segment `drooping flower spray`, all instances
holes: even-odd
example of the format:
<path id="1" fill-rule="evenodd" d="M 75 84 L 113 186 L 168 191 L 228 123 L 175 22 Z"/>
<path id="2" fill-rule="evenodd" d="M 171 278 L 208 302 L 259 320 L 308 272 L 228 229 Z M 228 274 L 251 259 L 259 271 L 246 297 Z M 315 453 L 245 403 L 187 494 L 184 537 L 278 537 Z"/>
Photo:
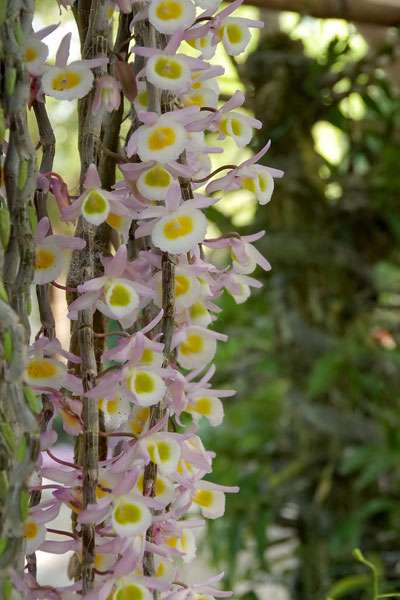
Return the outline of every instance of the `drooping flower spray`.
<path id="1" fill-rule="evenodd" d="M 261 22 L 233 16 L 239 0 L 222 9 L 216 0 L 119 0 L 109 5 L 101 0 L 63 2 L 64 9 L 73 11 L 80 37 L 82 60 L 68 63 L 71 34 L 61 39 L 53 67 L 47 63 L 49 51 L 43 39 L 58 26 L 54 25 L 34 33 L 26 16 L 26 4 L 12 0 L 1 27 L 11 46 L 0 48 L 7 65 L 1 95 L 5 187 L 1 186 L 1 228 L 3 283 L 0 289 L 2 349 L 1 392 L 2 476 L 5 483 L 0 499 L 4 516 L 0 540 L 0 572 L 3 577 L 3 597 L 120 600 L 180 600 L 231 596 L 216 586 L 223 573 L 203 582 L 185 580 L 180 571 L 196 556 L 195 530 L 224 513 L 225 494 L 239 490 L 208 481 L 215 454 L 204 447 L 197 430 L 202 417 L 215 427 L 223 421 L 223 399 L 234 394 L 232 389 L 212 389 L 213 360 L 218 344 L 227 340 L 214 326 L 219 310 L 217 299 L 227 290 L 240 305 L 260 283 L 250 275 L 258 265 L 269 271 L 270 264 L 253 245 L 265 232 L 244 237 L 232 232 L 210 239 L 203 209 L 217 203 L 224 191 L 247 189 L 264 205 L 270 200 L 278 170 L 256 164 L 270 146 L 240 165 L 227 165 L 212 172 L 210 154 L 224 152 L 224 138 L 231 137 L 239 148 L 247 145 L 261 123 L 238 110 L 245 101 L 239 90 L 223 105 L 219 100 L 218 78 L 225 70 L 212 62 L 218 43 L 233 57 L 243 52 L 254 28 L 263 27 Z M 80 188 L 71 195 L 63 173 L 53 172 L 54 137 L 46 107 L 46 95 L 64 101 L 78 99 L 80 174 Z M 68 568 L 71 584 L 57 588 L 37 584 L 36 550 L 56 553 L 74 552 Z M 61 347 L 51 308 L 49 288 L 52 284 L 66 290 L 71 328 L 70 348 Z M 75 237 L 53 234 L 46 203 L 49 192 L 56 197 L 60 222 L 76 224 Z M 42 152 L 39 172 L 35 173 L 35 153 L 27 132 L 26 113 L 29 104 L 36 116 Z M 35 283 L 41 323 L 28 348 L 29 283 Z M 74 457 L 59 456 L 54 420 L 60 414 L 64 431 L 74 438 Z M 71 530 L 61 531 L 51 527 L 63 504 L 72 510 Z M 231 263 L 223 269 L 209 261 L 213 249 L 231 248 Z M 66 265 L 65 249 L 72 251 L 66 287 L 57 282 Z M 221 145 L 208 147 L 205 132 L 217 132 Z M 118 31 L 112 35 L 112 11 L 119 10 Z M 190 46 L 198 53 L 197 59 L 184 52 Z M 43 500 L 42 490 L 52 490 Z"/>

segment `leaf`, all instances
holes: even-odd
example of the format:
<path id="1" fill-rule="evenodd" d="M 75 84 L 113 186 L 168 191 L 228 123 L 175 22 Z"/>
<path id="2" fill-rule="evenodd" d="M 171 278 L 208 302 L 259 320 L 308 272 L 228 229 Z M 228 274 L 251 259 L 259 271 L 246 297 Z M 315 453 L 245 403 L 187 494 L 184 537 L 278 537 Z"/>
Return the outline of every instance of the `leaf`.
<path id="1" fill-rule="evenodd" d="M 334 584 L 332 586 L 329 590 L 328 594 L 331 600 L 335 600 L 336 598 L 340 598 L 360 588 L 366 588 L 371 585 L 372 581 L 372 577 L 368 575 L 351 575 L 343 578 Z"/>
<path id="2" fill-rule="evenodd" d="M 329 353 L 324 355 L 319 359 L 315 363 L 308 382 L 308 394 L 311 399 L 327 391 L 331 386 L 339 374 L 340 371 L 343 364 L 343 356 L 336 353 Z"/>

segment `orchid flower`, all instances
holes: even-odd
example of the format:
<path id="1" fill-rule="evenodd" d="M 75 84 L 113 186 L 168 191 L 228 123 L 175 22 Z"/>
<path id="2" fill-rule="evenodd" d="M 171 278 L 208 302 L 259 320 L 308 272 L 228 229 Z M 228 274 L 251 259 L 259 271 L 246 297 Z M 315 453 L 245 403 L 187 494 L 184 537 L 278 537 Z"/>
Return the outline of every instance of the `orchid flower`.
<path id="1" fill-rule="evenodd" d="M 68 248 L 78 250 L 83 249 L 86 244 L 85 240 L 68 236 L 52 235 L 47 235 L 50 227 L 50 223 L 48 217 L 44 217 L 38 222 L 34 238 L 36 245 L 36 250 L 34 283 L 40 285 L 48 283 L 58 278 L 65 267 L 66 263 L 63 250 Z"/>
<path id="2" fill-rule="evenodd" d="M 108 63 L 109 58 L 100 58 L 81 60 L 75 61 L 67 65 L 69 55 L 70 43 L 72 33 L 67 33 L 61 41 L 56 57 L 55 66 L 47 68 L 42 77 L 41 84 L 43 93 L 60 100 L 71 100 L 85 96 L 91 90 L 94 78 L 91 69 Z"/>

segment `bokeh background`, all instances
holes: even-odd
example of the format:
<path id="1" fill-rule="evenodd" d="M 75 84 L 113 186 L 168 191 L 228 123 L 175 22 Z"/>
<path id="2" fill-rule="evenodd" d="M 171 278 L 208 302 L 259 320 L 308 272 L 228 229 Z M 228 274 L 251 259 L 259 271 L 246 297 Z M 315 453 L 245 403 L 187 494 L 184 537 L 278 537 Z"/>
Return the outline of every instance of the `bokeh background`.
<path id="1" fill-rule="evenodd" d="M 271 273 L 257 272 L 265 285 L 240 307 L 229 297 L 223 298 L 219 330 L 229 333 L 229 342 L 219 348 L 214 387 L 236 387 L 237 396 L 225 400 L 225 421 L 215 430 L 202 423 L 201 433 L 208 448 L 216 451 L 213 478 L 221 484 L 240 484 L 241 492 L 228 498 L 225 517 L 209 524 L 206 541 L 199 541 L 201 562 L 191 569 L 207 571 L 207 560 L 227 574 L 225 584 L 244 600 L 369 600 L 373 598 L 373 571 L 353 556 L 353 550 L 359 547 L 378 573 L 380 593 L 400 592 L 400 337 L 400 160 L 400 37 L 383 11 L 400 7 L 394 0 L 382 2 L 382 19 L 376 24 L 307 16 L 307 1 L 297 0 L 299 14 L 245 5 L 237 14 L 265 20 L 265 30 L 255 31 L 249 49 L 237 59 L 220 54 L 215 61 L 224 63 L 226 74 L 220 81 L 223 100 L 239 88 L 246 93 L 245 110 L 264 122 L 263 128 L 255 133 L 250 148 L 238 150 L 228 143 L 223 158 L 217 157 L 213 164 L 241 163 L 272 139 L 272 146 L 261 162 L 285 170 L 285 178 L 276 181 L 272 203 L 262 207 L 246 192 L 230 193 L 218 206 L 207 209 L 211 234 L 235 230 L 244 235 L 265 229 L 268 234 L 256 245 L 273 264 Z M 75 103 L 49 101 L 50 111 L 58 142 L 55 166 L 72 188 L 78 184 L 77 142 Z M 59 18 L 53 2 L 38 0 L 35 30 Z M 54 307 L 60 321 L 59 336 L 69 339 L 62 294 L 54 290 Z M 75 29 L 63 13 L 61 26 L 49 40 L 54 54 L 62 33 Z M 220 264 L 227 258 L 219 253 L 214 259 Z M 324 11 L 330 3 L 320 0 Z M 75 57 L 79 55 L 76 36 Z"/>

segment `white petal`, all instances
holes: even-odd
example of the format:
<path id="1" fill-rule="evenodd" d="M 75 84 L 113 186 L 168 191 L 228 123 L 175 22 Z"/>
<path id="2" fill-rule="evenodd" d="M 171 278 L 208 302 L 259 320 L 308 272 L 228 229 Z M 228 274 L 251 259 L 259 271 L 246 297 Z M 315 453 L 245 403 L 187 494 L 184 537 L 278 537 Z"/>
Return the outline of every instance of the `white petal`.
<path id="1" fill-rule="evenodd" d="M 28 71 L 36 75 L 38 67 L 44 64 L 47 58 L 49 51 L 47 45 L 40 40 L 33 37 L 28 40 L 25 46 L 25 59 L 26 57 Z"/>
<path id="2" fill-rule="evenodd" d="M 92 87 L 94 77 L 91 71 L 87 66 L 74 66 L 61 68 L 57 67 L 52 67 L 42 75 L 42 88 L 44 93 L 57 99 L 72 100 L 76 98 L 81 98 L 87 94 Z"/>
<path id="3" fill-rule="evenodd" d="M 187 563 L 191 561 L 195 558 L 196 554 L 196 549 L 195 538 L 193 532 L 189 529 L 183 529 L 181 537 L 176 537 L 172 536 L 166 539 L 166 543 L 170 546 L 177 549 L 178 551 L 186 553 L 182 558 L 183 562 Z"/>
<path id="4" fill-rule="evenodd" d="M 174 498 L 175 494 L 175 489 L 173 485 L 167 478 L 163 477 L 158 473 L 157 476 L 155 490 L 155 498 L 166 506 L 172 502 Z M 138 479 L 136 486 L 137 489 L 140 494 L 143 494 L 143 473 Z"/>
<path id="5" fill-rule="evenodd" d="M 146 77 L 148 81 L 160 89 L 166 90 L 177 91 L 182 90 L 191 80 L 191 71 L 183 57 L 177 56 L 169 56 L 158 54 L 149 58 L 146 67 Z"/>
<path id="6" fill-rule="evenodd" d="M 171 118 L 167 119 L 161 116 L 153 126 L 141 126 L 138 130 L 138 155 L 143 162 L 154 160 L 162 163 L 177 159 L 183 151 L 187 143 L 188 139 L 187 132 L 181 123 L 175 121 Z"/>
<path id="7" fill-rule="evenodd" d="M 243 24 L 239 18 L 230 17 L 224 20 L 224 24 L 222 41 L 226 52 L 230 55 L 235 56 L 243 52 L 251 38 L 249 27 Z"/>
<path id="8" fill-rule="evenodd" d="M 148 589 L 144 586 L 136 582 L 136 580 L 125 577 L 123 577 L 117 586 L 115 591 L 112 596 L 113 600 L 153 600 L 153 596 Z"/>
<path id="9" fill-rule="evenodd" d="M 155 577 L 167 582 L 171 583 L 174 579 L 176 574 L 176 569 L 173 563 L 168 559 L 155 554 L 154 556 L 155 570 Z"/>
<path id="10" fill-rule="evenodd" d="M 68 373 L 66 365 L 57 360 L 49 358 L 34 358 L 27 363 L 25 379 L 29 385 L 40 387 L 51 387 L 58 390 L 65 384 Z"/>
<path id="11" fill-rule="evenodd" d="M 203 516 L 207 518 L 214 519 L 218 518 L 224 514 L 225 510 L 225 495 L 223 492 L 206 490 L 197 490 L 193 497 L 193 501 L 200 506 Z"/>
<path id="12" fill-rule="evenodd" d="M 26 554 L 28 555 L 36 551 L 39 547 L 45 540 L 46 536 L 46 528 L 43 524 L 39 524 L 32 520 L 28 518 L 25 524 Z"/>
<path id="13" fill-rule="evenodd" d="M 147 370 L 136 368 L 128 368 L 127 373 L 126 384 L 129 390 L 135 395 L 137 403 L 141 406 L 150 406 L 156 404 L 162 400 L 166 391 L 166 387 L 162 378 L 157 374 Z"/>
<path id="14" fill-rule="evenodd" d="M 245 283 L 241 280 L 241 276 L 237 274 L 234 278 L 237 284 L 240 286 L 241 292 L 237 294 L 230 292 L 236 303 L 237 304 L 241 304 L 243 303 L 250 297 L 251 293 L 250 287 Z"/>
<path id="15" fill-rule="evenodd" d="M 179 444 L 174 440 L 156 434 L 145 439 L 147 448 L 151 461 L 158 465 L 161 472 L 167 475 L 176 472 L 181 453 Z"/>
<path id="16" fill-rule="evenodd" d="M 145 533 L 151 524 L 152 522 L 152 516 L 150 510 L 143 504 L 135 498 L 128 496 L 121 496 L 116 500 L 112 514 L 111 519 L 113 527 L 116 533 L 122 537 L 127 537 Z"/>
<path id="17" fill-rule="evenodd" d="M 105 422 L 106 426 L 113 429 L 121 426 L 129 417 L 131 413 L 131 405 L 121 387 L 112 399 L 100 399 L 99 404 L 100 408 L 104 413 Z"/>
<path id="18" fill-rule="evenodd" d="M 196 17 L 194 4 L 189 0 L 151 0 L 149 7 L 148 17 L 150 22 L 159 32 L 167 34 L 172 34 L 182 25 L 188 26 L 194 23 Z"/>
<path id="19" fill-rule="evenodd" d="M 186 341 L 182 342 L 178 345 L 177 360 L 181 367 L 188 369 L 196 368 L 211 362 L 216 352 L 216 338 L 207 335 L 196 328 L 188 327 L 186 331 L 187 335 Z"/>
<path id="20" fill-rule="evenodd" d="M 86 221 L 97 226 L 104 222 L 110 214 L 110 207 L 108 199 L 106 198 L 101 189 L 93 188 L 88 191 L 83 200 L 81 211 Z"/>
<path id="21" fill-rule="evenodd" d="M 137 113 L 141 112 L 145 112 L 148 110 L 147 89 L 146 83 L 141 80 L 138 84 L 138 93 L 134 101 L 134 107 Z"/>
<path id="22" fill-rule="evenodd" d="M 175 271 L 175 309 L 178 314 L 195 303 L 199 296 L 200 288 L 200 283 L 197 277 L 188 273 L 184 270 L 177 267 Z M 154 279 L 156 295 L 154 301 L 157 306 L 162 307 L 162 276 L 160 272 Z"/>
<path id="23" fill-rule="evenodd" d="M 203 304 L 198 300 L 190 307 L 189 312 L 190 319 L 192 324 L 201 327 L 207 327 L 211 322 L 211 316 L 209 312 Z"/>
<path id="24" fill-rule="evenodd" d="M 44 246 L 38 245 L 36 247 L 35 272 L 33 282 L 35 284 L 42 285 L 50 282 L 58 278 L 65 266 L 65 259 L 63 251 L 56 246 L 55 246 L 49 244 Z"/>
<path id="25" fill-rule="evenodd" d="M 166 194 L 173 181 L 172 177 L 169 172 L 164 169 L 161 164 L 156 166 L 142 173 L 139 177 L 136 183 L 139 192 L 146 198 L 153 201 L 160 201 L 165 200 Z"/>
<path id="26" fill-rule="evenodd" d="M 109 280 L 108 284 L 105 291 L 105 302 L 108 307 L 113 313 L 118 320 L 129 315 L 139 307 L 139 297 L 136 291 L 127 279 L 119 278 L 114 278 Z"/>
<path id="27" fill-rule="evenodd" d="M 174 254 L 185 253 L 192 249 L 197 244 L 203 242 L 207 228 L 207 220 L 203 213 L 198 209 L 187 209 L 183 204 L 177 211 L 161 218 L 154 227 L 152 234 L 152 240 L 155 246 L 164 251 Z"/>
<path id="28" fill-rule="evenodd" d="M 247 263 L 245 264 L 240 263 L 233 249 L 231 250 L 231 254 L 233 262 L 234 271 L 241 274 L 248 274 L 252 273 L 255 269 L 257 264 L 256 260 L 252 251 L 254 250 L 252 244 L 245 244 L 245 251 L 247 255 L 248 259 Z"/>
<path id="29" fill-rule="evenodd" d="M 193 398 L 190 400 L 190 411 L 196 420 L 199 420 L 202 416 L 206 417 L 212 426 L 217 426 L 222 423 L 224 414 L 223 407 L 221 400 L 215 397 L 204 394 Z"/>
<path id="30" fill-rule="evenodd" d="M 248 145 L 252 139 L 253 133 L 252 127 L 248 124 L 246 120 L 241 117 L 240 113 L 234 113 L 230 114 L 221 121 L 220 126 L 221 131 L 227 135 L 233 138 L 238 147 L 242 147 Z"/>

